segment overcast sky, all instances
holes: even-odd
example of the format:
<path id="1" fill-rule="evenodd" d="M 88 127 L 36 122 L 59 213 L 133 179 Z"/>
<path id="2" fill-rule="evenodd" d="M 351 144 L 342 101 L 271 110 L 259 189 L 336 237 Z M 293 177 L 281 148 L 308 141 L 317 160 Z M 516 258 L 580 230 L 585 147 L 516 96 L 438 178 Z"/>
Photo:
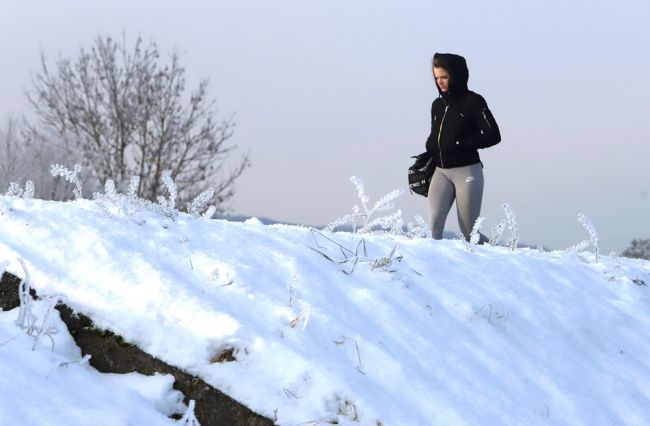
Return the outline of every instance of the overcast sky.
<path id="1" fill-rule="evenodd" d="M 650 7 L 646 1 L 387 1 L 297 0 L 275 1 L 0 1 L 0 51 L 3 57 L 0 84 L 0 117 L 28 112 L 23 90 L 30 88 L 30 73 L 37 71 L 41 48 L 52 61 L 59 55 L 74 56 L 81 46 L 89 46 L 99 32 L 119 37 L 123 29 L 132 41 L 139 35 L 158 42 L 163 51 L 182 50 L 189 86 L 209 76 L 211 91 L 224 115 L 235 114 L 238 155 L 250 150 L 253 165 L 238 182 L 232 212 L 306 224 L 325 224 L 349 212 L 357 197 L 349 176 L 362 177 L 373 200 L 395 188 L 406 188 L 406 171 L 412 156 L 423 151 L 430 124 L 430 105 L 437 93 L 429 65 L 434 52 L 454 52 L 466 57 L 470 72 L 469 87 L 485 97 L 501 129 L 502 143 L 481 152 L 486 183 L 482 212 L 488 227 L 503 219 L 502 202 L 511 204 L 518 217 L 522 241 L 558 249 L 570 246 L 588 236 L 575 217 L 582 211 L 598 229 L 602 251 L 623 250 L 633 238 L 650 238 L 650 54 Z M 426 199 L 406 192 L 397 202 L 408 222 L 416 215 L 427 216 Z M 446 230 L 458 230 L 455 210 L 450 212 Z"/>

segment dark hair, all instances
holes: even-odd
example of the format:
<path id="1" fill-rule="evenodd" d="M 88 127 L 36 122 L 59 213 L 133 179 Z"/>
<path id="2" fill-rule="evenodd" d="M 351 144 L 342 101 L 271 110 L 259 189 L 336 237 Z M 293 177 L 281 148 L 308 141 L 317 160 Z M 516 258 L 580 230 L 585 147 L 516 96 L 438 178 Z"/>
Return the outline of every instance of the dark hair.
<path id="1" fill-rule="evenodd" d="M 442 68 L 448 73 L 449 77 L 449 85 L 451 86 L 453 83 L 453 77 L 446 62 L 442 57 L 438 56 L 434 56 L 432 60 L 432 64 L 433 68 Z M 436 82 L 436 86 L 438 86 L 437 80 Z"/>
<path id="2" fill-rule="evenodd" d="M 442 57 L 438 56 L 439 57 L 435 57 L 432 59 L 432 63 L 433 67 L 439 68 L 443 68 L 444 69 L 449 73 L 449 70 L 445 60 Z"/>

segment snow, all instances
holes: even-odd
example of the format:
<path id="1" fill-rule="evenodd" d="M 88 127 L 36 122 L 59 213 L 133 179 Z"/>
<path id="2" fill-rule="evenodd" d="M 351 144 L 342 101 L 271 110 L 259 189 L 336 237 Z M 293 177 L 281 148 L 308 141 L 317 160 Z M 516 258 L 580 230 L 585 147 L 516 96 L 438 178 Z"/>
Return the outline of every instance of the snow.
<path id="1" fill-rule="evenodd" d="M 149 377 L 134 373 L 126 375 L 102 374 L 90 367 L 86 360 L 82 360 L 81 354 L 55 310 L 53 324 L 58 330 L 53 348 L 47 339 L 39 341 L 36 350 L 32 351 L 33 339 L 18 328 L 14 323 L 18 314 L 18 308 L 7 312 L 0 312 L 0 386 L 0 425 L 124 425 L 128 424 L 169 425 L 175 423 L 166 415 L 185 411 L 181 393 L 172 389 L 173 379 L 172 375 L 157 375 Z M 48 305 L 44 302 L 39 301 L 34 303 L 34 313 L 40 317 L 44 315 Z"/>
<path id="2" fill-rule="evenodd" d="M 0 196 L 0 262 L 9 261 L 8 271 L 23 277 L 18 259 L 25 261 L 38 295 L 60 295 L 72 309 L 90 316 L 98 326 L 113 331 L 150 354 L 197 376 L 280 425 L 313 424 L 335 420 L 342 425 L 427 425 L 431 424 L 574 425 L 650 424 L 650 289 L 650 263 L 638 260 L 574 252 L 479 246 L 468 252 L 465 242 L 387 235 L 365 235 L 366 253 L 355 266 L 344 261 L 343 247 L 363 253 L 358 234 L 317 232 L 301 226 L 265 225 L 254 219 L 242 224 L 181 214 L 173 219 L 146 210 L 129 216 L 116 209 L 108 211 L 89 199 L 63 203 Z M 17 416 L 42 416 L 55 424 L 83 424 L 80 416 L 100 411 L 107 424 L 165 424 L 171 411 L 183 411 L 167 377 L 105 377 L 83 363 L 53 368 L 56 364 L 81 358 L 67 333 L 54 334 L 55 350 L 45 338 L 32 353 L 32 340 L 13 325 L 18 311 L 1 312 L 0 343 L 19 335 L 0 348 L 0 424 Z M 214 363 L 212 359 L 229 346 L 234 348 L 236 361 Z M 39 425 L 37 417 L 23 417 Z"/>

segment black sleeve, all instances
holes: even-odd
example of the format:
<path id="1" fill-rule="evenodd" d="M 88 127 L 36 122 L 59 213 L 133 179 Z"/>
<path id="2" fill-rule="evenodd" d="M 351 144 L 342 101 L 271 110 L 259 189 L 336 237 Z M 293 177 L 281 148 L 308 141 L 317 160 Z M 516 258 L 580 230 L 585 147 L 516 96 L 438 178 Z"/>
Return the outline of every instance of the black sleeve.
<path id="1" fill-rule="evenodd" d="M 469 146 L 479 149 L 486 148 L 495 145 L 500 142 L 501 138 L 500 132 L 497 124 L 483 97 L 478 94 L 478 99 L 470 110 L 471 117 L 478 126 L 480 131 L 463 139 L 462 143 Z"/>
<path id="2" fill-rule="evenodd" d="M 434 134 L 434 112 L 436 99 L 432 104 L 431 107 L 431 114 L 430 118 L 431 124 L 430 133 L 427 139 L 425 144 L 426 150 L 427 152 L 431 152 L 433 148 L 433 143 L 435 143 L 435 139 L 436 137 Z"/>

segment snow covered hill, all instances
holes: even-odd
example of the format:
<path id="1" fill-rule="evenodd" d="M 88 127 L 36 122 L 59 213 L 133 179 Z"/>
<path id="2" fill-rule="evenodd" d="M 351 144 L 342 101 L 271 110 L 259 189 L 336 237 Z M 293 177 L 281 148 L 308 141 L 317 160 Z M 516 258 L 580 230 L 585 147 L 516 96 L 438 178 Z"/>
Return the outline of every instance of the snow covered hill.
<path id="1" fill-rule="evenodd" d="M 315 424 L 368 425 L 650 425 L 650 288 L 650 262 L 572 252 L 481 246 L 470 248 L 461 240 L 435 240 L 392 235 L 367 235 L 362 239 L 353 233 L 319 233 L 304 227 L 205 219 L 182 214 L 172 218 L 150 211 L 128 212 L 86 200 L 63 203 L 0 196 L 0 260 L 12 274 L 24 277 L 21 258 L 40 296 L 60 295 L 70 307 L 91 317 L 97 326 L 117 333 L 150 354 L 195 375 L 281 425 Z M 125 377 L 101 375 L 84 363 L 69 335 L 61 331 L 50 339 L 41 338 L 32 352 L 33 340 L 14 326 L 18 311 L 0 312 L 0 424 L 20 417 L 23 424 L 84 424 L 82 412 L 108 416 L 105 424 L 172 424 L 165 416 L 183 404 L 166 377 Z M 231 362 L 214 362 L 217 355 L 231 349 L 236 359 Z M 33 310 L 42 319 L 48 304 L 43 300 Z M 62 327 L 55 314 L 52 325 Z"/>

